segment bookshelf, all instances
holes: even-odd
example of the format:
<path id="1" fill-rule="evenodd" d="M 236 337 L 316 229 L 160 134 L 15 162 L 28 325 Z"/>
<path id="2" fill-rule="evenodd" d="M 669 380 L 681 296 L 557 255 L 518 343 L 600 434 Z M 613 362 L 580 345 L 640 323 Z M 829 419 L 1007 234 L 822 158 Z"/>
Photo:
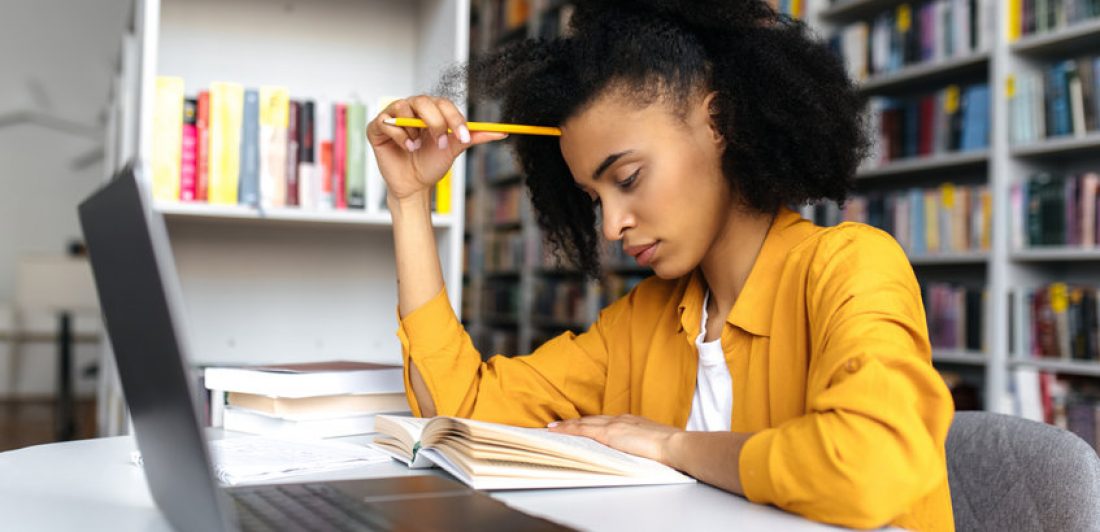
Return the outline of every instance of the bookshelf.
<path id="1" fill-rule="evenodd" d="M 510 148 L 502 143 L 472 148 L 468 161 L 467 218 L 467 263 L 465 292 L 471 300 L 463 315 L 463 322 L 483 357 L 499 354 L 514 355 L 528 353 L 552 333 L 568 330 L 581 331 L 595 319 L 598 283 L 585 281 L 578 273 L 543 261 L 542 237 L 527 196 L 523 175 L 512 158 Z M 516 40 L 530 37 L 556 35 L 571 7 L 568 2 L 557 0 L 475 0 L 471 8 L 471 55 L 494 49 Z M 563 283 L 581 283 L 582 312 L 575 316 L 548 315 L 538 310 L 552 304 L 556 287 Z M 496 105 L 489 103 L 470 108 L 470 119 L 493 121 L 498 119 Z"/>
<path id="2" fill-rule="evenodd" d="M 928 187 L 944 181 L 988 186 L 993 199 L 992 238 L 988 250 L 911 256 L 911 262 L 922 284 L 945 281 L 986 288 L 983 350 L 934 349 L 933 360 L 937 367 L 980 377 L 985 410 L 1021 414 L 1018 395 L 1036 391 L 1019 391 L 1017 379 L 1020 370 L 1043 371 L 1089 380 L 1100 376 L 1100 361 L 1042 357 L 1026 354 L 1030 342 L 1022 292 L 1060 282 L 1100 286 L 1100 247 L 1053 245 L 1021 247 L 1014 238 L 1026 220 L 1012 209 L 1014 188 L 1039 172 L 1072 175 L 1100 171 L 1100 132 L 1092 130 L 1061 136 L 1043 136 L 1027 142 L 1013 142 L 1012 98 L 1021 76 L 1042 72 L 1055 61 L 1100 55 L 1100 17 L 1058 22 L 1046 31 L 1011 38 L 1008 24 L 1016 19 L 1009 11 L 1022 3 L 1017 0 L 977 3 L 985 11 L 991 32 L 987 48 L 961 57 L 908 65 L 884 75 L 867 77 L 860 88 L 869 95 L 882 94 L 892 95 L 924 90 L 934 83 L 964 83 L 980 78 L 991 87 L 989 142 L 988 149 L 895 161 L 858 171 L 857 193 L 921 186 Z M 870 24 L 878 15 L 910 5 L 914 18 L 921 3 L 899 0 L 819 0 L 803 7 L 806 22 L 825 39 L 857 21 Z"/>
<path id="3" fill-rule="evenodd" d="M 937 368 L 957 375 L 980 390 L 981 409 L 1020 414 L 1015 383 L 1018 369 L 1037 369 L 1089 379 L 1100 376 L 1100 362 L 1020 357 L 1020 312 L 1013 312 L 1012 294 L 1056 282 L 1100 284 L 1100 248 L 1057 246 L 1014 247 L 1013 236 L 1022 220 L 1015 219 L 1011 208 L 1013 187 L 1038 171 L 1077 173 L 1100 169 L 1100 131 L 1014 144 L 1010 136 L 1010 103 L 1006 80 L 1022 73 L 1038 71 L 1051 61 L 1088 54 L 1100 55 L 1100 18 L 1076 22 L 1049 32 L 1010 39 L 1008 32 L 1010 1 L 979 0 L 976 4 L 979 17 L 974 24 L 986 34 L 969 51 L 895 67 L 883 74 L 866 76 L 859 89 L 869 97 L 902 97 L 928 93 L 950 85 L 988 85 L 988 139 L 984 147 L 962 151 L 940 150 L 919 156 L 894 159 L 862 167 L 856 175 L 857 194 L 882 194 L 910 189 L 935 189 L 946 183 L 986 190 L 991 204 L 987 242 L 964 249 L 911 253 L 910 261 L 922 286 L 951 285 L 972 291 L 985 291 L 981 303 L 981 349 L 935 347 L 932 358 Z M 470 158 L 468 201 L 472 203 L 468 255 L 467 293 L 477 301 L 506 274 L 478 267 L 477 257 L 484 254 L 485 236 L 501 230 L 518 231 L 526 243 L 519 266 L 506 271 L 514 307 L 510 313 L 489 312 L 481 305 L 471 305 L 463 317 L 483 354 L 525 353 L 556 331 L 576 330 L 595 319 L 601 306 L 650 272 L 607 257 L 604 270 L 607 278 L 585 285 L 586 319 L 562 320 L 535 313 L 535 286 L 550 279 L 580 278 L 578 274 L 544 263 L 529 205 L 523 201 L 519 223 L 502 230 L 492 226 L 488 202 L 495 187 L 522 186 L 522 178 L 505 165 L 488 163 L 500 157 L 483 153 Z M 919 3 L 902 0 L 810 0 L 803 2 L 776 2 L 798 7 L 817 35 L 827 39 L 850 23 L 871 22 L 880 14 L 909 4 L 915 17 Z M 525 2 L 528 10 L 518 26 L 493 33 L 501 11 L 513 1 L 481 0 L 475 3 L 472 34 L 480 36 L 472 46 L 483 51 L 518 38 L 543 35 L 539 24 L 548 17 L 553 18 L 563 2 Z M 493 346 L 515 346 L 516 351 L 493 350 Z M 806 206 L 803 215 L 812 218 L 816 209 Z"/>
<path id="4" fill-rule="evenodd" d="M 148 164 L 152 148 L 153 103 L 157 76 L 179 76 L 185 80 L 185 94 L 190 98 L 214 81 L 232 81 L 251 89 L 270 84 L 288 88 L 291 98 L 315 100 L 319 109 L 337 102 L 362 101 L 369 121 L 379 110 L 382 99 L 431 92 L 443 67 L 467 60 L 469 5 L 468 0 L 333 0 L 270 2 L 259 0 L 134 0 L 121 46 L 110 96 L 105 171 L 108 176 L 133 156 Z M 390 215 L 384 209 L 384 184 L 367 145 L 367 200 L 363 210 L 312 210 L 293 207 L 271 208 L 158 201 L 153 207 L 165 217 L 181 283 L 194 364 L 269 363 L 345 359 L 399 363 L 401 350 L 396 335 L 396 283 Z M 455 310 L 461 309 L 465 155 L 456 162 L 451 182 L 452 214 L 435 214 L 432 220 L 448 292 Z M 109 394 L 118 384 L 101 383 L 101 395 Z M 318 141 L 332 138 L 318 126 Z"/>

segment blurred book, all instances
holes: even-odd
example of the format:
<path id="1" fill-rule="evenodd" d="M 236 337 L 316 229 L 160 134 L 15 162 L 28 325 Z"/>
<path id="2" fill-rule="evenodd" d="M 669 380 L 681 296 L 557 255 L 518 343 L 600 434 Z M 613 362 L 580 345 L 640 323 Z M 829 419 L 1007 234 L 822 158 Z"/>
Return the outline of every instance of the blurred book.
<path id="1" fill-rule="evenodd" d="M 209 367 L 205 369 L 205 385 L 207 389 L 228 392 L 239 392 L 287 398 L 324 396 L 371 393 L 375 394 L 404 392 L 403 366 L 350 361 L 328 361 L 324 362 L 259 366 L 229 367 Z"/>
<path id="2" fill-rule="evenodd" d="M 234 407 L 230 405 L 225 407 L 222 426 L 223 430 L 270 436 L 296 438 L 329 438 L 374 433 L 376 414 L 341 415 L 334 417 L 318 417 L 317 413 L 302 415 L 290 414 L 276 415 L 250 409 Z M 407 413 L 406 409 L 402 408 L 388 413 Z"/>
<path id="3" fill-rule="evenodd" d="M 229 392 L 225 403 L 230 406 L 276 416 L 325 417 L 336 415 L 353 415 L 403 411 L 408 409 L 408 403 L 404 393 L 355 394 L 292 398 L 233 392 Z"/>

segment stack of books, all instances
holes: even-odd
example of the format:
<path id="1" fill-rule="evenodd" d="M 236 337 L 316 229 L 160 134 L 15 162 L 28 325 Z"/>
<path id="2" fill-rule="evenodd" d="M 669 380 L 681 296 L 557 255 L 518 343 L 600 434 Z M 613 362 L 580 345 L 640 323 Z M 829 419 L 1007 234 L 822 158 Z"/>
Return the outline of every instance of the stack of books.
<path id="1" fill-rule="evenodd" d="M 241 367 L 211 367 L 204 370 L 204 385 L 211 393 L 211 424 L 232 431 L 278 436 L 324 438 L 362 434 L 373 432 L 375 416 L 382 413 L 408 413 L 408 405 L 404 392 L 403 371 L 401 366 L 344 361 L 314 363 Z"/>

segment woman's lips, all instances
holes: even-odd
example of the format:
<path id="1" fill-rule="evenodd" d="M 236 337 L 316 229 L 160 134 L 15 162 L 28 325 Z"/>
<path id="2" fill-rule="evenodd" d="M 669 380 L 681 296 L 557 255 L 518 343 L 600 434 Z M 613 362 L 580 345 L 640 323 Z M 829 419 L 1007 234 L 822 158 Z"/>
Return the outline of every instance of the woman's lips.
<path id="1" fill-rule="evenodd" d="M 638 246 L 632 246 L 625 249 L 626 253 L 634 257 L 636 261 L 639 265 L 644 267 L 649 265 L 652 261 L 658 244 L 659 243 L 655 242 L 650 244 Z"/>

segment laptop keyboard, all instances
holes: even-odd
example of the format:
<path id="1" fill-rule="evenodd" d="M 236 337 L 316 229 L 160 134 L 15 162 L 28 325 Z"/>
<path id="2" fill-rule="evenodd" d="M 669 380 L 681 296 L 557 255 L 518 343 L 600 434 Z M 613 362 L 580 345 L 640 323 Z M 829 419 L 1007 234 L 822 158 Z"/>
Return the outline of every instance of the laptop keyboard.
<path id="1" fill-rule="evenodd" d="M 389 530 L 393 527 L 364 503 L 324 484 L 288 484 L 284 485 L 267 485 L 229 491 L 236 505 L 240 525 L 243 530 L 308 531 L 360 531 Z"/>

